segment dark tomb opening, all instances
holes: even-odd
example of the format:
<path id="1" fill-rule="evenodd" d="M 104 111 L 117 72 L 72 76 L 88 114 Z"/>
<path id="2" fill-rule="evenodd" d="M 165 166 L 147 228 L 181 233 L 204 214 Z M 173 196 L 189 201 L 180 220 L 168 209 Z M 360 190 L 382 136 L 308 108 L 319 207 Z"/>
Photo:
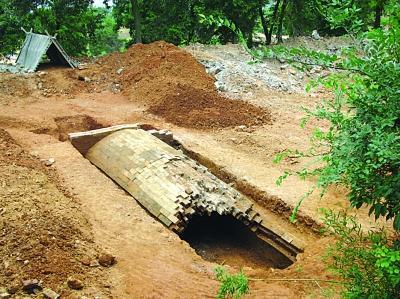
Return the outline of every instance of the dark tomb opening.
<path id="1" fill-rule="evenodd" d="M 277 268 L 282 269 L 288 267 L 293 262 L 276 249 L 261 239 L 245 225 L 231 216 L 222 216 L 214 213 L 210 216 L 202 216 L 196 215 L 190 220 L 186 229 L 181 235 L 182 239 L 188 242 L 203 259 L 213 262 L 226 264 L 231 266 L 242 267 L 248 266 L 254 268 Z"/>

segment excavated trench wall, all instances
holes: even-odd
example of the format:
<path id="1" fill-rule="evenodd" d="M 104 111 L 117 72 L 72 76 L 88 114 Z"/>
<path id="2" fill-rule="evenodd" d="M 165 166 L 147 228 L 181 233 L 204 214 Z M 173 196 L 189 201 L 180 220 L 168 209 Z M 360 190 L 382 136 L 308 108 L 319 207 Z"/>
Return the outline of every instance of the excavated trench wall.
<path id="1" fill-rule="evenodd" d="M 297 253 L 301 251 L 301 247 L 292 236 L 287 235 L 278 228 L 267 227 L 264 220 L 253 208 L 252 202 L 236 190 L 213 175 L 203 166 L 186 156 L 181 152 L 166 143 L 173 141 L 171 133 L 163 131 L 145 131 L 134 125 L 119 126 L 85 132 L 69 134 L 72 143 L 86 158 L 103 171 L 137 200 L 149 212 L 169 228 L 179 233 L 183 231 L 194 214 L 201 215 L 206 214 L 210 215 L 214 212 L 220 215 L 231 215 L 246 225 L 262 238 L 288 257 L 294 261 Z"/>

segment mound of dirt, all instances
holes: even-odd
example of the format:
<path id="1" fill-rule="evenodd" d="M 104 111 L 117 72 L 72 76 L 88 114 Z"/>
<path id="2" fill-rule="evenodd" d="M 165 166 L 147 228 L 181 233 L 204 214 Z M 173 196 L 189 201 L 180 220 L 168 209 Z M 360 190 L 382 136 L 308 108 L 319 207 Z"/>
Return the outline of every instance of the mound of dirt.
<path id="1" fill-rule="evenodd" d="M 172 92 L 167 95 L 162 102 L 150 108 L 148 111 L 164 118 L 169 122 L 176 124 L 180 126 L 200 129 L 215 128 L 220 128 L 243 125 L 248 126 L 258 125 L 270 122 L 271 118 L 269 112 L 265 110 L 242 101 L 228 99 L 213 91 L 208 91 L 191 87 L 192 86 L 179 86 Z"/>
<path id="2" fill-rule="evenodd" d="M 88 258 L 96 259 L 100 250 L 94 244 L 90 235 L 90 227 L 81 210 L 80 206 L 59 189 L 60 183 L 55 173 L 24 151 L 12 138 L 6 131 L 0 129 L 0 254 L 1 258 L 0 269 L 0 286 L 6 288 L 9 293 L 23 293 L 22 284 L 24 280 L 34 280 L 41 281 L 43 287 L 49 287 L 64 297 L 72 292 L 65 285 L 69 276 L 79 277 L 84 283 L 90 284 L 93 279 L 101 274 L 100 269 L 87 267 L 81 261 Z"/>
<path id="3" fill-rule="evenodd" d="M 99 61 L 102 71 L 107 72 L 123 85 L 123 92 L 137 102 L 153 105 L 163 100 L 165 96 L 178 85 L 188 85 L 198 89 L 214 90 L 214 79 L 207 74 L 203 66 L 189 53 L 171 44 L 164 42 L 156 42 L 148 45 L 139 44 L 132 46 L 124 53 L 115 53 L 105 57 Z"/>
<path id="4" fill-rule="evenodd" d="M 268 112 L 252 105 L 238 100 L 234 101 L 221 97 L 216 90 L 214 83 L 214 78 L 207 73 L 203 65 L 198 62 L 191 54 L 171 44 L 164 42 L 157 42 L 145 45 L 141 44 L 132 46 L 124 53 L 114 53 L 99 60 L 96 66 L 79 73 L 86 83 L 81 82 L 78 84 L 94 85 L 98 88 L 102 86 L 112 90 L 118 87 L 131 100 L 144 106 L 150 112 L 163 117 L 170 122 L 182 126 L 201 129 L 242 125 L 254 125 L 268 123 L 270 119 Z"/>

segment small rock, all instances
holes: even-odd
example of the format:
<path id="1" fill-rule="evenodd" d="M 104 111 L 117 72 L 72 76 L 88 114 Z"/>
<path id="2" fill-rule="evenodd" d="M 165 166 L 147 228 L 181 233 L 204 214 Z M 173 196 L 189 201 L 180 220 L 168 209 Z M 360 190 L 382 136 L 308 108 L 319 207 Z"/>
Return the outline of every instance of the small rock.
<path id="1" fill-rule="evenodd" d="M 193 190 L 189 188 L 186 188 L 185 191 L 187 194 L 192 194 L 193 192 Z"/>
<path id="2" fill-rule="evenodd" d="M 47 72 L 40 71 L 39 73 L 38 71 L 38 76 L 41 77 L 45 76 L 46 74 L 47 76 Z"/>
<path id="3" fill-rule="evenodd" d="M 11 297 L 11 296 L 8 292 L 6 288 L 2 287 L 0 289 L 0 299 L 7 299 Z"/>
<path id="4" fill-rule="evenodd" d="M 91 261 L 89 266 L 92 267 L 99 267 L 100 265 L 98 261 L 94 259 L 94 260 Z"/>
<path id="5" fill-rule="evenodd" d="M 118 74 L 119 75 L 123 72 L 124 68 L 123 67 L 119 69 L 115 72 Z"/>
<path id="6" fill-rule="evenodd" d="M 244 130 L 248 127 L 244 125 L 240 125 L 239 127 L 238 125 L 238 129 L 243 130 Z"/>
<path id="7" fill-rule="evenodd" d="M 75 290 L 79 290 L 83 289 L 83 285 L 82 281 L 78 279 L 73 277 L 69 277 L 67 281 L 67 283 L 68 287 Z"/>
<path id="8" fill-rule="evenodd" d="M 81 263 L 86 266 L 90 266 L 91 260 L 89 257 L 84 257 L 81 259 Z"/>
<path id="9" fill-rule="evenodd" d="M 56 292 L 49 288 L 44 288 L 43 290 L 43 294 L 45 298 L 50 299 L 57 299 L 61 296 L 60 295 L 56 293 Z"/>
<path id="10" fill-rule="evenodd" d="M 317 30 L 313 30 L 311 36 L 313 39 L 317 40 L 321 39 L 321 38 Z"/>
<path id="11" fill-rule="evenodd" d="M 41 290 L 41 287 L 38 280 L 34 279 L 30 280 L 24 280 L 23 283 L 23 290 L 30 294 L 34 293 L 35 290 Z"/>
<path id="12" fill-rule="evenodd" d="M 217 90 L 223 92 L 224 92 L 228 91 L 227 87 L 222 83 L 220 81 L 216 81 L 215 84 Z"/>
<path id="13" fill-rule="evenodd" d="M 278 61 L 283 64 L 284 62 L 285 64 L 286 60 L 282 58 L 278 58 Z"/>
<path id="14" fill-rule="evenodd" d="M 12 284 L 7 287 L 8 293 L 13 294 L 17 293 L 18 291 L 21 287 L 20 283 L 16 282 L 12 283 L 10 283 Z"/>
<path id="15" fill-rule="evenodd" d="M 45 164 L 47 166 L 51 166 L 55 163 L 55 159 L 53 158 L 51 158 L 47 160 L 46 159 Z"/>
<path id="16" fill-rule="evenodd" d="M 31 151 L 30 154 L 31 155 L 35 157 L 39 157 L 39 152 L 37 151 Z"/>
<path id="17" fill-rule="evenodd" d="M 289 65 L 287 64 L 283 64 L 285 65 L 281 65 L 280 68 L 282 70 L 286 70 L 284 69 L 288 68 Z"/>
<path id="18" fill-rule="evenodd" d="M 105 253 L 106 254 L 102 254 L 98 257 L 98 261 L 101 266 L 106 267 L 110 267 L 114 265 L 116 261 L 115 257 L 109 254 Z"/>
<path id="19" fill-rule="evenodd" d="M 83 81 L 88 83 L 91 82 L 91 79 L 87 77 L 83 76 L 78 76 L 78 80 Z"/>
<path id="20" fill-rule="evenodd" d="M 322 67 L 318 66 L 316 66 L 315 68 L 314 66 L 315 73 L 320 73 L 322 71 Z"/>

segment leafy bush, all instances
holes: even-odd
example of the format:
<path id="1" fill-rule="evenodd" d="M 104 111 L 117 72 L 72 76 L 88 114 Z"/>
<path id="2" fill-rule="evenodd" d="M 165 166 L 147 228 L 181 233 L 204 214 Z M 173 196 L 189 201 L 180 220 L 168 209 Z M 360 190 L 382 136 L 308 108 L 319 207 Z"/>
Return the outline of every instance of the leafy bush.
<path id="1" fill-rule="evenodd" d="M 396 242 L 390 243 L 384 231 L 380 230 L 363 234 L 361 227 L 354 218 L 342 213 L 336 214 L 330 211 L 326 211 L 324 221 L 328 229 L 332 231 L 338 238 L 337 242 L 329 247 L 326 257 L 326 261 L 330 269 L 335 273 L 342 277 L 345 282 L 343 296 L 346 298 L 400 298 L 400 247 Z"/>
<path id="2" fill-rule="evenodd" d="M 249 289 L 248 284 L 248 279 L 242 271 L 234 275 L 230 274 L 226 269 L 221 266 L 215 268 L 216 277 L 221 283 L 218 293 L 217 297 L 218 299 L 229 298 L 231 297 L 236 299 L 248 293 Z"/>
<path id="3" fill-rule="evenodd" d="M 330 126 L 328 130 L 317 129 L 312 137 L 313 147 L 307 152 L 293 152 L 299 157 L 315 157 L 319 163 L 324 162 L 322 167 L 304 169 L 295 173 L 285 173 L 283 178 L 291 174 L 296 174 L 303 178 L 309 176 L 317 176 L 317 186 L 325 192 L 330 185 L 343 184 L 349 188 L 349 199 L 353 207 L 359 208 L 364 205 L 370 206 L 370 214 L 374 214 L 376 218 L 383 217 L 393 220 L 394 228 L 400 230 L 400 59 L 400 3 L 392 7 L 389 17 L 383 19 L 384 29 L 371 30 L 360 37 L 360 44 L 352 48 L 344 49 L 340 55 L 330 55 L 305 49 L 291 49 L 281 48 L 255 53 L 259 55 L 275 55 L 306 67 L 318 65 L 328 69 L 340 70 L 313 83 L 317 86 L 321 85 L 333 91 L 334 97 L 326 100 L 313 110 L 306 110 L 308 115 L 303 124 L 310 118 L 329 121 Z M 281 159 L 287 152 L 276 159 Z"/>

